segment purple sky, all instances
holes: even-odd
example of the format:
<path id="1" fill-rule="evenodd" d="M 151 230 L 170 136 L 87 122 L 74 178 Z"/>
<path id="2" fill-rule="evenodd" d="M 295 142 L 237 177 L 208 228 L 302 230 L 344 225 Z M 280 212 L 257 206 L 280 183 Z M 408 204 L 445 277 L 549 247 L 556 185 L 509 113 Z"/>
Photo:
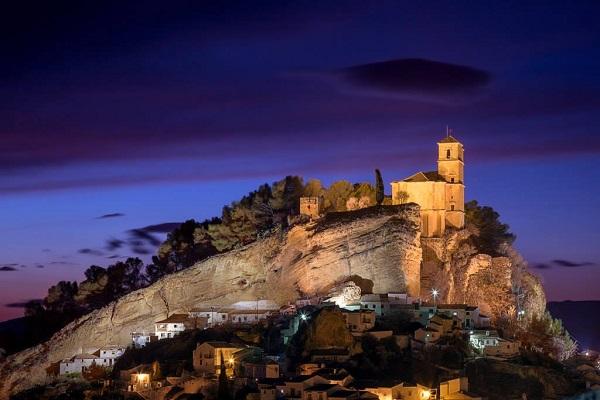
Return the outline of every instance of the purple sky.
<path id="1" fill-rule="evenodd" d="M 543 279 L 550 299 L 600 299 L 599 167 L 600 141 L 600 30 L 597 22 L 600 6 L 597 2 L 468 2 L 405 2 L 260 2 L 117 2 L 84 3 L 69 1 L 7 6 L 0 17 L 0 39 L 4 62 L 0 66 L 0 205 L 2 244 L 0 248 L 0 305 L 0 320 L 20 315 L 19 302 L 43 297 L 48 286 L 61 279 L 81 280 L 83 270 L 91 264 L 106 265 L 122 257 L 153 249 L 151 244 L 107 249 L 107 240 L 139 240 L 139 228 L 191 218 L 201 219 L 219 214 L 222 206 L 260 185 L 293 173 L 328 183 L 338 179 L 370 180 L 377 166 L 388 182 L 435 166 L 436 144 L 448 123 L 466 147 L 467 198 L 495 207 L 518 236 L 516 245 Z"/>

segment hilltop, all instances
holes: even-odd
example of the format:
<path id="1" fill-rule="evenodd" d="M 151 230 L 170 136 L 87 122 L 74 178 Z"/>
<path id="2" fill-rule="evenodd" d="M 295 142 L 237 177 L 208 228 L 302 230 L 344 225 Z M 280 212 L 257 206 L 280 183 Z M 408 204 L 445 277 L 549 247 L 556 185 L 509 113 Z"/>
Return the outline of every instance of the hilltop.
<path id="1" fill-rule="evenodd" d="M 467 230 L 451 231 L 442 239 L 421 239 L 419 227 L 419 207 L 414 204 L 397 206 L 383 206 L 349 212 L 344 215 L 333 214 L 317 222 L 300 223 L 241 248 L 206 259 L 185 270 L 166 276 L 150 286 L 126 295 L 118 300 L 73 322 L 57 333 L 47 342 L 8 357 L 0 370 L 0 395 L 5 397 L 9 394 L 44 381 L 47 368 L 62 359 L 70 357 L 82 348 L 99 347 L 111 344 L 130 344 L 130 332 L 143 330 L 151 331 L 155 321 L 174 313 L 185 312 L 200 304 L 224 304 L 242 300 L 271 299 L 281 306 L 302 296 L 328 295 L 340 284 L 354 279 L 359 285 L 368 282 L 374 293 L 403 292 L 416 297 L 432 283 L 446 279 L 448 284 L 442 287 L 442 301 L 475 300 L 482 310 L 494 318 L 501 318 L 501 311 L 516 308 L 510 289 L 517 284 L 526 288 L 528 308 L 536 312 L 543 312 L 545 303 L 541 286 L 520 264 L 507 257 L 495 257 L 479 254 L 469 238 L 473 235 Z M 422 277 L 421 262 L 427 274 Z"/>

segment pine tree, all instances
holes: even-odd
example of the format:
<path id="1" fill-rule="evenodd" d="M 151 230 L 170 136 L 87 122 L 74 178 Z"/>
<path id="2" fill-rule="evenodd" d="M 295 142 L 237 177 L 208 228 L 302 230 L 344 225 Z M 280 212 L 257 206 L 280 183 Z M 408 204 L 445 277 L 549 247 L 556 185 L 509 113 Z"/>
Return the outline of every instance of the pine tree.
<path id="1" fill-rule="evenodd" d="M 229 383 L 228 378 L 226 372 L 226 367 L 224 357 L 221 351 L 220 356 L 221 363 L 220 364 L 220 372 L 218 380 L 218 387 L 217 400 L 230 400 L 231 396 L 229 390 Z"/>
<path id="2" fill-rule="evenodd" d="M 376 180 L 376 199 L 377 205 L 381 205 L 383 203 L 384 199 L 384 186 L 381 174 L 378 168 L 375 170 Z"/>

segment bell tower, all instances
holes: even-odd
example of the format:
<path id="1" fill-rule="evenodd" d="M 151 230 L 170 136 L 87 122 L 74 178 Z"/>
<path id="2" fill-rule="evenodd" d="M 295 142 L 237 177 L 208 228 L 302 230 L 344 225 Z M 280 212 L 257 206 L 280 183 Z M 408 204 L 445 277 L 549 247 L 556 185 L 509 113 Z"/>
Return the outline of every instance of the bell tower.
<path id="1" fill-rule="evenodd" d="M 464 184 L 464 152 L 463 145 L 452 136 L 448 135 L 443 139 L 438 142 L 438 159 L 437 163 L 438 167 L 438 172 L 444 179 L 447 183 L 459 183 Z"/>
<path id="2" fill-rule="evenodd" d="M 445 215 L 446 225 L 459 229 L 464 228 L 464 149 L 461 143 L 451 135 L 447 134 L 447 136 L 438 142 L 438 174 L 443 178 L 446 183 L 445 188 Z"/>

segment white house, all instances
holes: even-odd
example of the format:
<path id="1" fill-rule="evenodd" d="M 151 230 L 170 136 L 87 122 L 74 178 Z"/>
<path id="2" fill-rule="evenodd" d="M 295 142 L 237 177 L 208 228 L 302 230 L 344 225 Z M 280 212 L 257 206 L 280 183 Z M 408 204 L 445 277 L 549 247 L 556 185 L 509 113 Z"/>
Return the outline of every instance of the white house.
<path id="1" fill-rule="evenodd" d="M 470 306 L 466 304 L 439 304 L 421 303 L 414 310 L 414 319 L 423 325 L 427 325 L 429 320 L 436 314 L 442 314 L 450 317 L 454 317 L 461 321 L 461 327 L 467 330 L 474 329 L 478 327 L 484 327 L 489 326 L 489 318 L 480 314 L 479 308 L 475 306 Z"/>
<path id="2" fill-rule="evenodd" d="M 441 313 L 458 318 L 462 323 L 462 327 L 465 329 L 473 329 L 479 325 L 479 308 L 475 306 L 471 306 L 464 304 L 441 304 L 437 306 L 437 312 Z"/>
<path id="3" fill-rule="evenodd" d="M 360 302 L 361 306 L 361 309 L 371 310 L 375 312 L 377 316 L 385 316 L 385 314 L 389 312 L 389 302 L 388 298 L 386 294 L 366 294 L 361 296 Z"/>
<path id="4" fill-rule="evenodd" d="M 211 327 L 227 323 L 229 319 L 229 310 L 225 308 L 218 306 L 201 306 L 192 309 L 189 313 L 190 318 L 207 318 L 207 325 Z"/>
<path id="5" fill-rule="evenodd" d="M 108 368 L 112 368 L 117 358 L 121 356 L 125 351 L 125 347 L 119 346 L 107 346 L 98 350 L 92 354 L 86 353 L 80 353 L 69 359 L 62 360 L 59 364 L 59 373 L 62 375 L 73 373 L 81 374 L 83 372 L 94 364 L 101 367 Z"/>
<path id="6" fill-rule="evenodd" d="M 363 309 L 355 311 L 350 311 L 342 309 L 342 313 L 344 316 L 346 322 L 346 326 L 350 329 L 351 332 L 364 332 L 372 329 L 375 325 L 376 314 L 374 310 Z"/>
<path id="7" fill-rule="evenodd" d="M 261 321 L 266 320 L 273 310 L 255 309 L 257 310 L 248 309 L 230 310 L 229 317 L 229 321 L 234 324 L 250 324 L 257 323 Z"/>
<path id="8" fill-rule="evenodd" d="M 116 359 L 120 357 L 125 352 L 126 348 L 122 346 L 114 345 L 110 345 L 101 348 L 98 350 L 100 358 L 104 360 L 108 360 L 109 365 L 111 368 Z"/>
<path id="9" fill-rule="evenodd" d="M 173 337 L 178 334 L 186 330 L 187 326 L 185 325 L 190 323 L 189 314 L 174 314 L 169 317 L 163 320 L 159 321 L 155 323 L 155 334 L 159 340 Z"/>
<path id="10" fill-rule="evenodd" d="M 499 338 L 495 343 L 495 345 L 485 345 L 483 348 L 483 352 L 485 356 L 495 357 L 502 358 L 510 358 L 519 355 L 520 351 L 520 343 L 517 341 L 513 341 L 501 338 Z"/>
<path id="11" fill-rule="evenodd" d="M 135 348 L 141 348 L 145 346 L 149 343 L 153 341 L 157 340 L 157 338 L 154 334 L 145 332 L 133 332 L 131 333 L 132 339 L 132 341 Z"/>

